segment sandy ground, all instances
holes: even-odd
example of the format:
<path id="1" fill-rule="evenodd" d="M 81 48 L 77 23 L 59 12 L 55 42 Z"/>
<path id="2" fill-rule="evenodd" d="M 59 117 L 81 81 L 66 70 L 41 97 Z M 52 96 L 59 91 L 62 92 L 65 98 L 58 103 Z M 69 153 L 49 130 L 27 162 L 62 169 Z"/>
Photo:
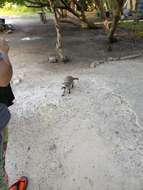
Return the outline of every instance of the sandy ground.
<path id="1" fill-rule="evenodd" d="M 53 53 L 55 40 L 55 32 L 51 21 L 46 25 L 42 25 L 36 20 L 22 20 L 14 19 L 13 22 L 18 30 L 9 35 L 3 34 L 9 39 L 11 46 L 11 50 L 10 54 L 14 69 L 13 88 L 16 98 L 15 104 L 11 107 L 12 117 L 9 127 L 9 143 L 7 155 L 7 170 L 9 174 L 11 183 L 21 175 L 25 175 L 29 177 L 29 183 L 28 190 L 93 190 L 143 190 L 143 129 L 142 125 L 143 121 L 143 91 L 142 87 L 143 83 L 143 58 L 132 60 L 105 63 L 94 68 L 89 67 L 92 61 L 108 57 L 115 56 L 132 54 L 136 52 L 142 52 L 142 40 L 135 39 L 126 31 L 124 31 L 124 39 L 115 44 L 112 52 L 107 52 L 106 37 L 102 30 L 86 30 L 82 31 L 75 26 L 63 25 L 65 37 L 64 41 L 66 52 L 73 60 L 67 64 L 49 64 L 47 60 L 49 55 Z M 61 84 L 65 75 L 73 75 L 79 77 L 79 82 L 77 82 L 71 94 L 61 98 Z M 31 40 L 24 41 L 20 39 L 31 36 Z M 119 30 L 117 34 L 123 34 Z"/>

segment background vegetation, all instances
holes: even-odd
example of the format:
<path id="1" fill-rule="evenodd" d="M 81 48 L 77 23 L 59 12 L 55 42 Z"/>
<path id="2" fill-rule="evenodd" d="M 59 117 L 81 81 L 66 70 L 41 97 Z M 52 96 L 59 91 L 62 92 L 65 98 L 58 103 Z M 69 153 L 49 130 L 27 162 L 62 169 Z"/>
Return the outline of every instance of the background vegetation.
<path id="1" fill-rule="evenodd" d="M 137 36 L 139 37 L 143 37 L 143 22 L 121 22 L 119 25 L 119 27 L 130 30 L 131 31 Z"/>
<path id="2" fill-rule="evenodd" d="M 30 16 L 29 15 L 31 16 L 37 13 L 38 9 L 32 8 L 27 8 L 27 7 L 23 5 L 15 4 L 7 2 L 6 2 L 2 8 L 0 8 L 0 15 L 5 16 L 21 16 L 26 15 Z"/>

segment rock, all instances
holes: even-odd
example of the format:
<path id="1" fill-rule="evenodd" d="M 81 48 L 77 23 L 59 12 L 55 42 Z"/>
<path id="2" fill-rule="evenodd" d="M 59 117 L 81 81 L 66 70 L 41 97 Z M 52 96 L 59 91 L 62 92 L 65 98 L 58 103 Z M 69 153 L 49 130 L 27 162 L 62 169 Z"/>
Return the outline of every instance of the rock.
<path id="1" fill-rule="evenodd" d="M 109 57 L 108 56 L 107 61 L 116 61 L 120 60 L 120 57 Z"/>
<path id="2" fill-rule="evenodd" d="M 107 48 L 107 51 L 110 52 L 112 51 L 112 48 L 110 44 Z"/>
<path id="3" fill-rule="evenodd" d="M 115 131 L 115 135 L 116 133 L 118 136 L 119 132 L 120 131 Z"/>
<path id="4" fill-rule="evenodd" d="M 53 161 L 50 166 L 51 171 L 52 170 L 56 170 L 58 167 L 58 163 L 55 161 Z"/>
<path id="5" fill-rule="evenodd" d="M 87 23 L 82 22 L 81 24 L 81 28 L 84 29 L 88 29 L 88 27 Z"/>
<path id="6" fill-rule="evenodd" d="M 11 82 L 15 85 L 17 85 L 21 83 L 22 81 L 22 79 L 20 78 L 18 78 L 14 80 Z"/>
<path id="7" fill-rule="evenodd" d="M 57 57 L 55 56 L 49 56 L 48 61 L 50 63 L 57 63 L 58 61 Z"/>
<path id="8" fill-rule="evenodd" d="M 90 64 L 90 68 L 95 68 L 97 65 L 104 64 L 104 60 L 98 60 L 100 61 L 95 61 Z"/>
<path id="9" fill-rule="evenodd" d="M 114 58 L 112 57 L 108 57 L 107 60 L 110 61 L 114 61 Z"/>
<path id="10" fill-rule="evenodd" d="M 90 68 L 95 68 L 97 64 L 97 62 L 93 62 L 90 64 Z"/>
<path id="11" fill-rule="evenodd" d="M 8 29 L 5 33 L 9 34 L 13 33 L 13 31 L 9 29 L 9 31 Z"/>
<path id="12" fill-rule="evenodd" d="M 97 65 L 106 63 L 103 61 L 105 60 L 101 60 L 97 62 Z"/>
<path id="13" fill-rule="evenodd" d="M 55 144 L 52 144 L 49 148 L 50 152 L 51 151 L 57 150 L 55 149 L 57 148 Z"/>
<path id="14" fill-rule="evenodd" d="M 70 61 L 70 58 L 66 56 L 64 56 L 61 61 L 64 63 L 66 63 Z"/>
<path id="15" fill-rule="evenodd" d="M 27 151 L 30 151 L 31 147 L 29 146 L 28 145 Z"/>
<path id="16" fill-rule="evenodd" d="M 139 57 L 143 55 L 140 53 L 136 53 L 138 54 L 133 54 L 121 57 L 120 60 L 125 60 L 138 58 Z"/>
<path id="17" fill-rule="evenodd" d="M 59 163 L 59 168 L 62 168 L 63 167 L 62 163 Z"/>

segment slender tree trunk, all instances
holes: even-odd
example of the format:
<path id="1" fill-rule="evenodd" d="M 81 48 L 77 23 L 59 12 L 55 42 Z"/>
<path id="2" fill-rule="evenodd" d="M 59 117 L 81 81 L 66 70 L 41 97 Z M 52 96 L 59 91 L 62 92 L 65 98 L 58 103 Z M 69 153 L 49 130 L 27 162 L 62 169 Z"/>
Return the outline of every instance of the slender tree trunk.
<path id="1" fill-rule="evenodd" d="M 138 10 L 138 6 L 139 0 L 135 0 L 135 9 L 136 13 Z"/>
<path id="2" fill-rule="evenodd" d="M 81 7 L 80 8 L 81 14 L 81 18 L 80 18 L 82 22 L 81 25 L 82 28 L 89 28 L 89 24 L 86 17 L 84 9 L 85 8 L 81 5 L 83 4 L 77 6 Z"/>
<path id="3" fill-rule="evenodd" d="M 118 23 L 120 19 L 121 14 L 124 3 L 124 0 L 116 0 L 115 9 L 113 11 L 113 18 L 111 28 L 108 35 L 109 41 L 109 42 L 113 42 L 116 41 L 114 37 L 114 34 L 117 27 Z"/>
<path id="4" fill-rule="evenodd" d="M 114 17 L 113 15 L 113 19 L 112 23 L 111 28 L 108 35 L 109 42 L 111 42 L 111 43 L 115 41 L 114 34 L 117 27 L 118 23 L 120 19 L 120 14 L 118 14 L 117 11 Z"/>
<path id="5" fill-rule="evenodd" d="M 64 61 L 64 57 L 65 59 L 64 55 L 63 46 L 63 42 L 61 33 L 59 21 L 58 16 L 57 10 L 56 9 L 52 3 L 52 0 L 49 0 L 49 3 L 52 10 L 54 14 L 54 20 L 55 26 L 57 37 L 56 45 L 56 49 L 58 56 L 61 61 Z"/>
<path id="6" fill-rule="evenodd" d="M 72 1 L 75 5 L 79 7 L 81 14 L 81 16 L 79 18 L 81 22 L 81 27 L 84 28 L 90 28 L 94 29 L 97 28 L 95 24 L 91 22 L 89 22 L 85 14 L 85 11 L 83 6 L 82 3 L 78 3 L 76 0 L 72 0 Z"/>
<path id="7" fill-rule="evenodd" d="M 72 10 L 73 9 L 76 13 L 77 9 L 76 5 L 74 1 L 74 0 L 71 0 L 70 6 Z"/>
<path id="8" fill-rule="evenodd" d="M 77 0 L 71 0 L 71 2 L 69 3 L 67 3 L 63 0 L 61 0 L 62 4 L 64 5 L 66 10 L 73 14 L 74 16 L 78 18 L 81 23 L 82 28 L 97 28 L 94 23 L 88 21 L 86 17 L 84 9 L 81 3 L 80 5 Z M 80 7 L 80 11 L 77 11 L 77 6 Z"/>
<path id="9" fill-rule="evenodd" d="M 74 9 L 76 8 L 73 8 L 63 0 L 60 0 L 63 5 L 64 5 L 66 10 L 70 12 L 75 16 L 79 18 L 80 16 L 80 14 Z M 74 3 L 74 0 L 72 0 L 72 3 Z M 52 0 L 50 0 L 50 1 L 51 1 Z"/>
<path id="10" fill-rule="evenodd" d="M 132 0 L 129 0 L 129 9 L 132 10 L 133 10 L 133 4 Z"/>
<path id="11" fill-rule="evenodd" d="M 57 52 L 57 53 L 61 61 L 65 60 L 64 59 L 63 45 L 63 41 L 61 33 L 60 26 L 58 18 L 58 15 L 56 9 L 54 9 L 54 19 L 57 36 L 56 48 Z"/>
<path id="12" fill-rule="evenodd" d="M 81 27 L 84 28 L 94 29 L 98 27 L 92 22 L 89 22 L 89 21 L 86 16 L 85 13 L 84 9 L 81 5 L 81 20 L 82 22 Z"/>

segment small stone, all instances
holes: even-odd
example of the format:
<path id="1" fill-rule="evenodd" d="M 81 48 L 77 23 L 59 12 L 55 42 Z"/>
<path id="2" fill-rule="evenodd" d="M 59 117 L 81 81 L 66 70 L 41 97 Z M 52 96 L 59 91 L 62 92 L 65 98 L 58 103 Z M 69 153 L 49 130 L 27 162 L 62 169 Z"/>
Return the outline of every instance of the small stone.
<path id="1" fill-rule="evenodd" d="M 114 58 L 112 57 L 108 57 L 108 59 L 106 60 L 110 61 L 114 61 Z"/>
<path id="2" fill-rule="evenodd" d="M 28 152 L 31 148 L 32 147 L 28 146 L 27 150 Z"/>
<path id="3" fill-rule="evenodd" d="M 88 179 L 90 186 L 92 186 L 93 188 L 94 184 L 93 180 L 89 178 L 89 181 Z"/>
<path id="4" fill-rule="evenodd" d="M 27 161 L 26 160 L 25 165 L 28 165 L 30 163 Z"/>
<path id="5" fill-rule="evenodd" d="M 86 23 L 82 22 L 81 24 L 81 28 L 84 29 L 88 29 L 88 25 Z"/>
<path id="6" fill-rule="evenodd" d="M 9 34 L 13 33 L 13 31 L 11 30 L 7 30 L 6 33 Z"/>
<path id="7" fill-rule="evenodd" d="M 63 166 L 60 162 L 59 167 L 60 168 L 64 167 Z"/>
<path id="8" fill-rule="evenodd" d="M 17 169 L 17 164 L 14 165 L 15 169 Z"/>
<path id="9" fill-rule="evenodd" d="M 49 190 L 53 190 L 55 188 L 53 187 L 49 187 Z"/>
<path id="10" fill-rule="evenodd" d="M 112 47 L 109 45 L 107 49 L 108 52 L 111 52 L 112 51 Z"/>
<path id="11" fill-rule="evenodd" d="M 61 61 L 64 63 L 66 63 L 70 61 L 70 58 L 66 56 L 64 56 Z"/>
<path id="12" fill-rule="evenodd" d="M 56 150 L 56 148 L 57 148 L 55 144 L 52 144 L 49 148 L 50 151 Z"/>
<path id="13" fill-rule="evenodd" d="M 101 60 L 97 63 L 97 65 L 102 64 L 104 64 L 104 62 L 105 61 Z"/>
<path id="14" fill-rule="evenodd" d="M 120 131 L 115 131 L 115 135 L 116 133 L 118 136 L 119 132 Z"/>
<path id="15" fill-rule="evenodd" d="M 13 80 L 12 84 L 13 83 L 15 85 L 17 85 L 21 83 L 22 81 L 22 79 L 20 78 Z"/>
<path id="16" fill-rule="evenodd" d="M 76 180 L 74 177 L 73 179 L 74 183 Z"/>
<path id="17" fill-rule="evenodd" d="M 63 178 L 67 177 L 63 175 L 65 175 L 65 172 L 63 170 L 61 174 L 63 176 L 65 177 Z"/>
<path id="18" fill-rule="evenodd" d="M 92 62 L 90 65 L 90 68 L 95 68 L 97 63 L 96 62 Z"/>
<path id="19" fill-rule="evenodd" d="M 53 170 L 55 170 L 57 167 L 57 163 L 56 162 L 52 162 L 51 165 L 50 169 Z"/>
<path id="20" fill-rule="evenodd" d="M 58 61 L 57 57 L 55 56 L 49 56 L 48 61 L 50 63 L 57 63 Z"/>

